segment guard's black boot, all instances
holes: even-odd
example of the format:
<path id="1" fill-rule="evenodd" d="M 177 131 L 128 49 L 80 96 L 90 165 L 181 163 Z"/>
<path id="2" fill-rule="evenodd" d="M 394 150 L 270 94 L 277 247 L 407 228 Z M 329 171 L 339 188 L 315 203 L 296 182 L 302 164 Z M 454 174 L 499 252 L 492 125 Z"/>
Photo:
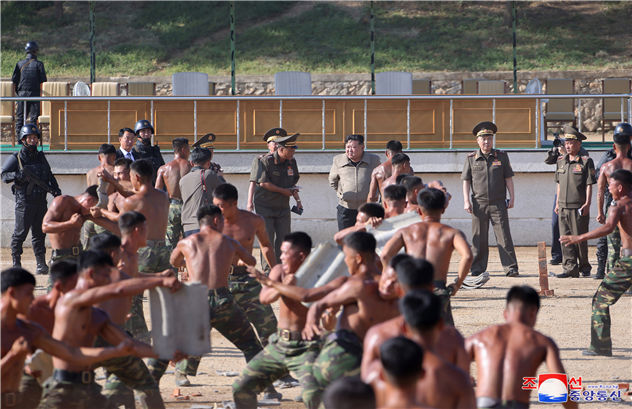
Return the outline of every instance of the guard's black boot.
<path id="1" fill-rule="evenodd" d="M 597 280 L 599 279 L 603 279 L 605 276 L 605 266 L 601 267 L 603 266 L 599 265 L 598 268 L 597 272 L 595 276 L 592 278 Z"/>
<path id="2" fill-rule="evenodd" d="M 13 263 L 13 267 L 21 267 L 21 255 L 12 254 Z"/>
<path id="3" fill-rule="evenodd" d="M 45 255 L 36 255 L 37 268 L 36 269 L 36 274 L 41 275 L 48 275 L 49 271 L 47 264 L 46 265 Z"/>

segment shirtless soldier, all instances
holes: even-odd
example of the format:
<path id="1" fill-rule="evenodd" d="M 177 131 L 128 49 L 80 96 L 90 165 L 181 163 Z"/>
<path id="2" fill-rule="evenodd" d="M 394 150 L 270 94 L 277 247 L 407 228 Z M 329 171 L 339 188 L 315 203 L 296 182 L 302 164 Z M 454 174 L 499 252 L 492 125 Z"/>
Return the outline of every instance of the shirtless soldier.
<path id="1" fill-rule="evenodd" d="M 396 184 L 392 184 L 385 187 L 382 194 L 382 202 L 385 212 L 385 219 L 397 216 L 405 213 L 405 209 L 407 204 L 406 197 L 407 191 L 403 186 Z"/>
<path id="2" fill-rule="evenodd" d="M 606 217 L 603 210 L 604 200 L 606 198 L 610 199 L 606 206 L 606 213 L 611 205 L 612 197 L 608 191 L 608 185 L 611 174 L 618 169 L 624 169 L 632 171 L 632 160 L 627 157 L 627 154 L 630 149 L 630 136 L 626 133 L 615 133 L 613 138 L 614 142 L 614 148 L 616 155 L 615 159 L 604 164 L 600 169 L 599 179 L 597 180 L 598 192 L 597 206 L 598 212 L 597 221 L 602 224 L 605 224 Z M 607 272 L 611 271 L 614 267 L 616 261 L 620 258 L 621 238 L 619 228 L 615 227 L 614 231 L 607 236 L 608 249 Z M 593 278 L 596 279 L 603 279 L 606 275 L 598 272 Z"/>
<path id="3" fill-rule="evenodd" d="M 54 338 L 76 347 L 93 345 L 98 335 L 111 345 L 130 339 L 138 357 L 152 357 L 156 356 L 150 346 L 135 340 L 131 340 L 127 334 L 110 320 L 107 312 L 92 305 L 114 299 L 128 298 L 145 290 L 161 286 L 168 288 L 173 292 L 181 287 L 181 283 L 174 277 L 159 277 L 130 279 L 110 284 L 113 267 L 112 258 L 104 252 L 91 250 L 82 254 L 79 264 L 79 278 L 76 288 L 60 297 L 55 308 L 55 326 L 53 332 Z M 94 373 L 91 366 L 73 364 L 61 359 L 53 357 L 55 369 L 52 377 L 45 382 L 40 408 L 112 408 L 117 407 L 100 393 L 100 388 L 94 380 Z M 173 360 L 179 359 L 182 355 L 177 351 Z"/>
<path id="4" fill-rule="evenodd" d="M 213 190 L 213 203 L 220 208 L 224 219 L 223 234 L 239 242 L 248 252 L 252 253 L 255 236 L 259 240 L 261 251 L 268 262 L 271 266 L 276 265 L 276 258 L 265 228 L 263 217 L 238 208 L 238 191 L 232 184 L 222 183 Z M 277 321 L 272 308 L 268 305 L 261 304 L 259 297 L 261 290 L 261 286 L 254 278 L 249 276 L 246 265 L 239 265 L 240 258 L 236 254 L 230 267 L 229 284 L 230 290 L 237 304 L 244 312 L 248 320 L 255 328 L 263 346 L 267 345 L 267 338 L 276 331 Z M 180 386 L 186 386 L 183 382 L 187 376 L 196 376 L 198 363 L 191 356 L 188 360 L 187 374 L 176 373 L 176 383 Z"/>
<path id="5" fill-rule="evenodd" d="M 230 270 L 235 258 L 250 266 L 256 265 L 256 259 L 235 240 L 221 233 L 224 226 L 224 220 L 220 208 L 214 205 L 204 205 L 197 211 L 197 219 L 200 225 L 200 232 L 192 234 L 179 241 L 171 256 L 171 263 L 177 267 L 186 267 L 192 281 L 199 281 L 208 286 L 208 298 L 210 310 L 211 326 L 216 329 L 228 340 L 241 350 L 248 362 L 263 349 L 261 344 L 243 311 L 237 305 L 228 287 Z M 200 358 L 193 357 L 176 365 L 176 374 L 196 373 Z M 148 364 L 155 379 L 159 381 L 167 367 L 168 361 L 151 359 Z M 176 382 L 186 380 L 186 377 L 176 378 Z"/>
<path id="6" fill-rule="evenodd" d="M 370 188 L 367 202 L 378 202 L 378 195 L 382 190 L 382 183 L 392 175 L 392 167 L 391 160 L 394 155 L 402 152 L 403 148 L 401 142 L 396 140 L 392 140 L 387 143 L 385 153 L 387 160 L 379 165 L 372 171 L 371 178 Z"/>
<path id="7" fill-rule="evenodd" d="M 376 239 L 372 234 L 364 232 L 350 234 L 344 241 L 343 250 L 347 267 L 351 276 L 344 284 L 311 306 L 308 312 L 303 337 L 309 340 L 317 338 L 322 332 L 318 324 L 319 318 L 326 309 L 343 307 L 335 332 L 328 334 L 321 347 L 321 351 L 314 365 L 313 374 L 319 386 L 320 394 L 333 381 L 341 377 L 359 375 L 363 351 L 363 339 L 370 326 L 386 321 L 399 315 L 397 296 L 394 292 L 383 295 L 380 286 L 380 273 L 375 262 Z"/>
<path id="8" fill-rule="evenodd" d="M 403 153 L 397 153 L 391 158 L 392 172 L 391 176 L 387 178 L 382 182 L 381 187 L 381 194 L 384 195 L 384 189 L 388 186 L 397 183 L 397 177 L 401 175 L 412 175 L 411 170 L 410 164 L 410 160 L 409 156 Z"/>
<path id="9" fill-rule="evenodd" d="M 175 157 L 174 160 L 160 167 L 158 171 L 155 188 L 162 190 L 165 186 L 169 195 L 170 206 L 169 207 L 169 221 L 166 238 L 166 243 L 168 247 L 174 248 L 179 240 L 180 236 L 184 234 L 181 218 L 182 204 L 182 196 L 180 190 L 179 182 L 182 177 L 190 172 L 192 166 L 189 161 L 190 149 L 188 139 L 180 137 L 174 139 L 172 143 Z"/>
<path id="10" fill-rule="evenodd" d="M 107 359 L 134 353 L 134 349 L 129 342 L 122 342 L 117 348 L 76 348 L 52 338 L 41 326 L 17 317 L 28 315 L 30 305 L 33 300 L 33 290 L 35 286 L 35 279 L 33 275 L 21 268 L 10 268 L 2 272 L 1 282 L 1 333 L 1 350 L 2 360 L 0 365 L 2 378 L 1 389 L 1 407 L 37 405 L 40 396 L 27 396 L 25 401 L 19 391 L 26 355 L 33 352 L 39 348 L 48 353 L 78 365 L 89 365 Z M 29 391 L 24 393 L 33 393 Z"/>
<path id="11" fill-rule="evenodd" d="M 113 172 L 116 155 L 116 150 L 114 146 L 109 144 L 102 144 L 99 150 L 98 158 L 100 162 L 100 165 L 92 169 L 86 174 L 87 182 L 87 187 L 99 184 L 99 179 L 96 174 L 104 169 L 109 172 Z M 89 250 L 89 244 L 90 238 L 96 234 L 102 233 L 108 230 L 96 225 L 91 221 L 85 221 L 83 229 L 83 235 L 82 242 L 85 250 Z M 102 191 L 104 192 L 97 191 L 99 198 L 99 203 L 102 203 L 105 208 L 109 201 L 107 197 L 101 196 L 109 193 L 113 193 L 113 189 L 108 187 L 109 189 Z"/>
<path id="12" fill-rule="evenodd" d="M 312 373 L 312 366 L 319 352 L 319 342 L 303 340 L 301 334 L 306 322 L 307 309 L 301 302 L 293 300 L 279 293 L 275 288 L 266 286 L 261 290 L 260 299 L 263 304 L 270 304 L 279 300 L 279 323 L 277 332 L 270 337 L 264 350 L 251 360 L 233 385 L 233 397 L 237 409 L 251 409 L 257 407 L 256 394 L 263 391 L 266 387 L 290 371 L 294 372 L 300 383 L 303 401 L 308 409 L 316 409 L 320 403 L 320 398 L 316 397 L 317 385 Z M 285 236 L 281 246 L 281 264 L 277 264 L 270 272 L 269 277 L 271 281 L 292 283 L 295 279 L 294 275 L 311 251 L 312 243 L 311 238 L 303 232 L 295 232 Z"/>
<path id="13" fill-rule="evenodd" d="M 334 239 L 339 245 L 343 245 L 344 238 L 353 233 L 360 231 L 365 232 L 367 227 L 370 226 L 374 228 L 378 227 L 385 218 L 385 210 L 380 204 L 367 202 L 359 207 L 355 225 L 339 231 L 339 232 L 334 235 Z"/>
<path id="14" fill-rule="evenodd" d="M 621 168 L 611 174 L 609 180 L 609 190 L 615 202 L 610 206 L 608 218 L 603 226 L 579 236 L 562 236 L 559 241 L 567 246 L 591 239 L 602 237 L 613 232 L 618 224 L 621 236 L 621 257 L 617 261 L 613 269 L 609 271 L 598 288 L 592 301 L 591 336 L 590 349 L 582 352 L 584 356 L 612 356 L 611 323 L 609 307 L 615 304 L 619 299 L 632 285 L 632 216 L 632 172 Z"/>
<path id="15" fill-rule="evenodd" d="M 385 398 L 381 407 L 386 409 L 415 408 L 422 408 L 426 407 L 418 403 L 416 390 L 419 379 L 423 378 L 424 374 L 423 363 L 424 351 L 417 343 L 403 336 L 399 336 L 388 340 L 380 347 L 380 356 L 382 367 L 381 380 L 383 381 L 384 389 L 383 395 Z"/>
<path id="16" fill-rule="evenodd" d="M 546 362 L 548 372 L 561 374 L 565 373 L 559 354 L 559 349 L 553 340 L 534 330 L 540 303 L 539 296 L 535 290 L 527 286 L 513 286 L 507 294 L 507 305 L 503 315 L 507 323 L 490 327 L 471 336 L 466 339 L 466 347 L 470 360 L 477 361 L 477 380 L 476 401 L 478 408 L 502 408 L 525 409 L 529 407 L 530 390 L 522 390 L 524 377 L 534 377 L 541 363 Z M 577 403 L 569 401 L 563 404 L 565 408 L 578 408 Z"/>
<path id="17" fill-rule="evenodd" d="M 114 172 L 112 176 L 122 187 L 129 191 L 133 191 L 130 174 L 130 166 L 133 161 L 129 159 L 121 158 L 114 163 Z M 109 196 L 107 210 L 109 211 L 118 213 L 122 213 L 124 202 L 126 197 L 122 195 L 117 191 L 116 191 Z"/>
<path id="18" fill-rule="evenodd" d="M 382 292 L 387 293 L 394 290 L 401 300 L 407 293 L 415 289 L 420 289 L 432 292 L 434 288 L 433 283 L 433 266 L 425 260 L 413 258 L 406 254 L 399 254 L 393 257 L 384 271 L 380 283 Z M 404 328 L 405 324 L 404 317 L 401 315 L 386 322 L 372 326 L 367 333 L 364 340 L 364 350 L 361 369 L 362 379 L 368 381 L 379 372 L 373 366 L 379 367 L 379 348 L 387 339 L 404 334 Z M 466 356 L 464 338 L 452 325 L 443 325 L 443 328 L 435 345 L 434 352 L 448 362 L 462 369 L 465 373 L 469 372 L 469 361 Z"/>
<path id="19" fill-rule="evenodd" d="M 463 233 L 459 230 L 440 223 L 441 215 L 445 210 L 445 196 L 442 191 L 432 188 L 425 188 L 418 194 L 418 211 L 422 218 L 422 221 L 405 228 L 398 230 L 385 246 L 381 256 L 382 264 L 387 265 L 391 257 L 398 253 L 401 248 L 405 247 L 406 253 L 415 257 L 427 259 L 434 267 L 435 275 L 434 281 L 435 293 L 441 298 L 443 315 L 445 322 L 450 325 L 455 325 L 450 306 L 450 297 L 456 294 L 467 275 L 473 260 L 471 249 Z M 451 256 L 454 249 L 461 255 L 457 282 L 446 286 L 447 277 Z"/>

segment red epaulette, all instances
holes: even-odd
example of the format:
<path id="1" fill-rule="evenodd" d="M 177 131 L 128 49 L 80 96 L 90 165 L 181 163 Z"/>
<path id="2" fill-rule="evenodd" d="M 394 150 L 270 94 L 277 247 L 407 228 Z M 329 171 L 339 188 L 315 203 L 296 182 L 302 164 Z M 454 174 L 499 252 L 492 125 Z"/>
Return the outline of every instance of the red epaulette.
<path id="1" fill-rule="evenodd" d="M 472 157 L 476 155 L 477 151 L 475 151 L 469 154 L 468 153 L 468 157 Z"/>
<path id="2" fill-rule="evenodd" d="M 587 155 L 585 156 L 581 156 L 583 160 L 587 161 L 587 160 L 591 158 Z"/>
<path id="3" fill-rule="evenodd" d="M 268 154 L 262 154 L 258 156 L 257 159 L 259 160 L 266 156 Z"/>
<path id="4" fill-rule="evenodd" d="M 507 155 L 507 153 L 505 151 L 501 150 L 495 150 L 496 152 L 502 154 Z"/>
<path id="5" fill-rule="evenodd" d="M 268 154 L 265 158 L 268 160 L 274 160 L 274 155 L 272 154 Z"/>

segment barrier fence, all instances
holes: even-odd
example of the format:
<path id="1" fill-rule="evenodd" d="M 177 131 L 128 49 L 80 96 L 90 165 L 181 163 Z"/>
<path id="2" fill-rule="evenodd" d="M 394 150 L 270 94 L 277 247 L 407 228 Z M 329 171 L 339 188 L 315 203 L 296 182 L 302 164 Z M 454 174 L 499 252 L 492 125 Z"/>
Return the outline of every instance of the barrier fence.
<path id="1" fill-rule="evenodd" d="M 170 145 L 172 139 L 181 136 L 197 141 L 199 136 L 212 131 L 217 137 L 216 149 L 266 149 L 262 135 L 272 127 L 283 127 L 290 132 L 300 132 L 299 145 L 302 149 L 343 149 L 345 136 L 352 133 L 364 134 L 368 149 L 383 149 L 387 140 L 396 139 L 402 141 L 407 149 L 439 148 L 444 149 L 471 148 L 477 145 L 470 131 L 476 123 L 489 119 L 499 126 L 493 145 L 503 148 L 539 148 L 546 139 L 547 128 L 544 121 L 542 103 L 552 99 L 572 99 L 578 101 L 572 105 L 579 111 L 577 123 L 581 125 L 581 99 L 614 98 L 621 100 L 621 122 L 632 123 L 632 94 L 581 94 L 563 95 L 531 94 L 456 95 L 297 96 L 174 96 L 148 97 L 144 96 L 72 97 L 3 97 L 2 101 L 51 101 L 50 150 L 95 149 L 104 142 L 112 143 L 112 130 L 116 141 L 119 128 L 130 127 L 139 119 L 150 119 L 155 129 L 154 142 Z"/>

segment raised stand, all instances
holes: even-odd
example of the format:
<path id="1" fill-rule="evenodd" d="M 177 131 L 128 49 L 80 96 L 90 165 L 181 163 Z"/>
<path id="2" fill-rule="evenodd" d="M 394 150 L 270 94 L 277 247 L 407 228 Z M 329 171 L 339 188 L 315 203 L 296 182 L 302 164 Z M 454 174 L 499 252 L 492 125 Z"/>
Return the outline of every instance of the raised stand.
<path id="1" fill-rule="evenodd" d="M 549 290 L 548 275 L 547 267 L 546 246 L 546 242 L 538 242 L 537 246 L 538 250 L 538 260 L 539 276 L 540 286 L 541 290 L 537 292 L 541 296 L 554 296 L 554 290 Z"/>

